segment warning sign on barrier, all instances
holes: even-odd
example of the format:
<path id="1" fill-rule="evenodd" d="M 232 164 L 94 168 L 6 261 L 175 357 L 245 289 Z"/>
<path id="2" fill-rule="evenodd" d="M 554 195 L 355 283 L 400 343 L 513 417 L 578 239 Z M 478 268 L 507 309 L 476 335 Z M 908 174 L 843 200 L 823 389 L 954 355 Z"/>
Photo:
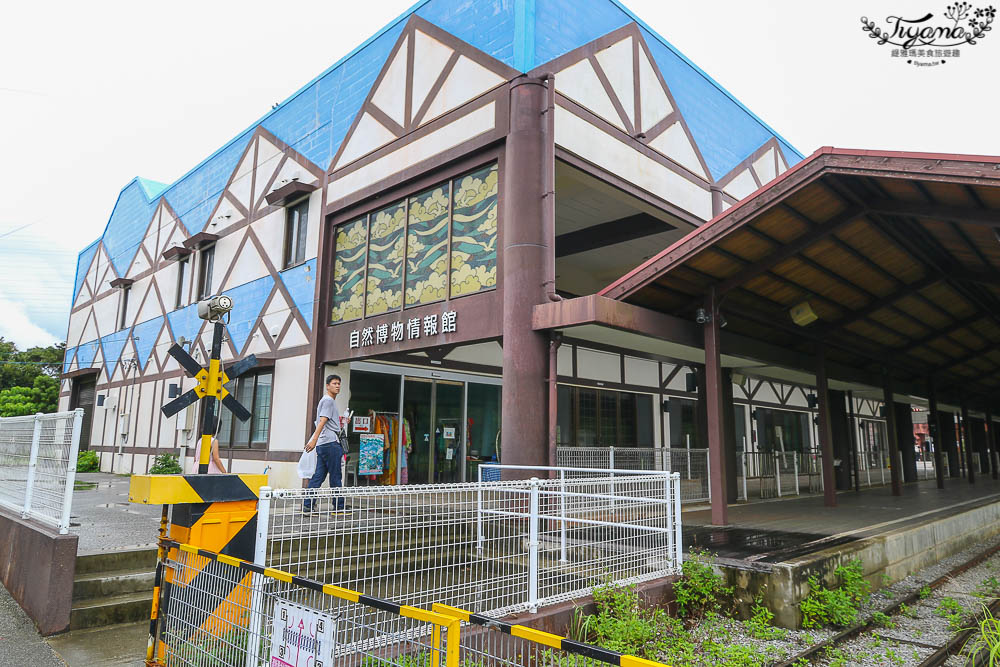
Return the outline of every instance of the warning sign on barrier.
<path id="1" fill-rule="evenodd" d="M 313 609 L 278 599 L 274 606 L 271 643 L 271 660 L 270 667 L 330 667 L 333 663 L 333 652 L 336 629 L 336 620 L 329 615 Z"/>

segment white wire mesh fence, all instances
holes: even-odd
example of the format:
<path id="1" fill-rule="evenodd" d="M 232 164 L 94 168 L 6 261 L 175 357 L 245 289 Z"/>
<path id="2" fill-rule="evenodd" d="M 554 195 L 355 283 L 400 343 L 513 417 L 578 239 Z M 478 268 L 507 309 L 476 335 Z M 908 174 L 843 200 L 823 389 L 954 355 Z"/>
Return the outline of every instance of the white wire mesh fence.
<path id="1" fill-rule="evenodd" d="M 737 452 L 736 460 L 738 499 L 745 500 L 777 498 L 805 493 L 818 493 L 822 491 L 822 459 L 819 452 L 809 451 L 804 454 L 797 452 L 775 452 Z"/>
<path id="2" fill-rule="evenodd" d="M 589 594 L 594 587 L 607 582 L 632 583 L 678 573 L 681 561 L 679 475 L 667 473 L 613 471 L 615 476 L 570 477 L 571 471 L 553 471 L 554 478 L 421 486 L 264 490 L 261 495 L 260 525 L 267 525 L 266 545 L 257 544 L 262 564 L 412 605 L 447 604 L 495 617 Z M 312 502 L 312 512 L 303 513 L 305 500 Z"/>
<path id="3" fill-rule="evenodd" d="M 68 532 L 83 410 L 78 409 L 74 411 L 18 417 L 0 418 L 0 504 L 20 514 L 21 518 L 32 518 L 57 527 L 62 535 Z"/>
<path id="4" fill-rule="evenodd" d="M 338 586 L 173 542 L 165 563 L 169 576 L 151 631 L 155 636 L 149 663 L 175 667 L 275 667 L 297 665 L 353 667 L 397 666 L 402 667 L 449 667 L 470 666 L 601 667 L 605 665 L 666 666 L 508 622 L 436 602 L 430 610 L 400 604 Z"/>
<path id="5" fill-rule="evenodd" d="M 556 450 L 556 466 L 569 467 L 675 472 L 679 474 L 681 499 L 682 503 L 708 502 L 710 498 L 710 474 L 708 450 L 703 448 L 596 447 L 558 446 Z"/>

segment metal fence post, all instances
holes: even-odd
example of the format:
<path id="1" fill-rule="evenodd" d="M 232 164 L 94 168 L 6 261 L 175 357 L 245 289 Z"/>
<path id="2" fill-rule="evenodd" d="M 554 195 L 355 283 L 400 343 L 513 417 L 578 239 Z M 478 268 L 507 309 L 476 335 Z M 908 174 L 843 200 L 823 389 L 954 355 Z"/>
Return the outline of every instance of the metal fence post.
<path id="1" fill-rule="evenodd" d="M 59 529 L 60 534 L 67 534 L 70 523 L 71 510 L 75 483 L 75 477 L 84 412 L 83 408 L 77 408 L 74 412 L 72 432 L 62 508 Z"/>
<path id="2" fill-rule="evenodd" d="M 560 514 L 561 518 L 560 541 L 560 562 L 567 562 L 566 544 L 567 540 L 566 501 L 565 470 L 560 469 Z"/>
<path id="3" fill-rule="evenodd" d="M 26 485 L 25 500 L 21 515 L 22 519 L 26 519 L 30 512 L 37 461 L 41 430 L 41 423 L 42 413 L 36 413 L 34 416 L 34 422 L 32 439 L 29 457 Z"/>
<path id="4" fill-rule="evenodd" d="M 262 615 L 264 576 L 257 574 L 252 574 L 252 581 L 254 581 L 251 604 L 251 614 L 245 667 L 257 667 L 259 663 L 259 655 L 261 643 L 257 638 L 263 635 L 263 613 Z M 254 554 L 254 564 L 266 567 L 268 538 L 272 490 L 269 486 L 260 487 L 256 519 L 257 523 Z"/>
<path id="5" fill-rule="evenodd" d="M 686 434 L 687 463 L 688 480 L 692 480 L 691 459 L 691 455 L 690 451 L 691 447 L 690 440 L 690 434 Z"/>
<path id="6" fill-rule="evenodd" d="M 481 465 L 477 467 L 478 480 L 476 492 L 477 496 L 477 512 L 476 516 L 477 528 L 477 553 L 481 555 L 483 550 L 484 543 L 483 526 L 483 498 L 482 496 L 483 490 L 482 486 L 483 482 L 483 467 Z"/>
<path id="7" fill-rule="evenodd" d="M 529 538 L 528 542 L 529 556 L 528 587 L 528 607 L 531 612 L 537 612 L 538 606 L 538 589 L 539 567 L 538 563 L 539 531 L 539 478 L 532 477 L 529 483 L 530 488 L 529 495 Z"/>
<path id="8" fill-rule="evenodd" d="M 674 500 L 674 523 L 675 537 L 674 541 L 675 555 L 675 560 L 678 571 L 680 574 L 683 561 L 682 552 L 682 519 L 681 506 L 680 477 L 678 473 L 671 473 L 671 481 L 673 486 Z"/>
<path id="9" fill-rule="evenodd" d="M 747 502 L 749 502 L 748 491 L 748 486 L 747 479 L 749 475 L 749 463 L 747 455 L 745 451 L 742 456 L 744 472 L 743 481 L 743 499 Z"/>
<path id="10" fill-rule="evenodd" d="M 797 452 L 793 452 L 793 466 L 795 478 L 795 495 L 800 495 L 799 477 L 799 473 Z"/>
<path id="11" fill-rule="evenodd" d="M 667 528 L 668 553 L 672 561 L 676 557 L 674 546 L 674 535 L 672 530 L 674 518 L 673 515 L 673 503 L 671 495 L 672 483 L 672 477 L 668 474 L 664 479 L 664 502 L 666 510 Z"/>
<path id="12" fill-rule="evenodd" d="M 781 490 L 781 479 L 780 475 L 781 468 L 780 455 L 776 452 L 774 453 L 776 486 L 777 496 L 779 499 L 782 495 Z"/>

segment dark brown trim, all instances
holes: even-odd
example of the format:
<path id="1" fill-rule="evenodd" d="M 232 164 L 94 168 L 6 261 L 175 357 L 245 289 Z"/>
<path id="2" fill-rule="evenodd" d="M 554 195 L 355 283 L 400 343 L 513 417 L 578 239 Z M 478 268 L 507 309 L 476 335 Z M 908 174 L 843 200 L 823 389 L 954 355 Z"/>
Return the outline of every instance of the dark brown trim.
<path id="1" fill-rule="evenodd" d="M 295 180 L 277 188 L 265 195 L 265 199 L 268 204 L 272 206 L 284 206 L 292 200 L 315 191 L 319 187 L 319 183 L 309 184 Z"/>
<path id="2" fill-rule="evenodd" d="M 607 76 L 594 54 L 589 54 L 587 59 L 596 75 L 624 127 L 624 131 L 628 134 L 633 137 L 638 134 L 616 93 Z M 633 87 L 636 82 L 633 79 Z"/>
<path id="3" fill-rule="evenodd" d="M 461 55 L 458 51 L 452 53 L 439 75 L 430 88 L 424 100 L 414 116 L 407 130 L 414 129 L 422 124 L 427 113 L 434 99 L 441 89 L 457 63 Z"/>
<path id="4" fill-rule="evenodd" d="M 217 234 L 211 233 L 205 231 L 201 231 L 190 236 L 183 242 L 183 246 L 193 251 L 199 249 L 203 246 L 217 241 L 221 237 Z"/>
<path id="5" fill-rule="evenodd" d="M 63 373 L 59 377 L 63 379 L 69 379 L 89 375 L 100 375 L 101 367 L 95 368 L 90 367 L 86 368 L 81 368 Z"/>
<path id="6" fill-rule="evenodd" d="M 134 279 L 124 278 L 115 278 L 108 284 L 114 289 L 131 286 L 134 282 Z"/>
<path id="7" fill-rule="evenodd" d="M 192 250 L 183 246 L 172 246 L 163 251 L 161 257 L 166 261 L 170 261 L 183 256 L 188 256 L 194 253 Z M 146 276 L 142 275 L 140 278 Z M 96 297 L 94 301 L 98 300 Z"/>

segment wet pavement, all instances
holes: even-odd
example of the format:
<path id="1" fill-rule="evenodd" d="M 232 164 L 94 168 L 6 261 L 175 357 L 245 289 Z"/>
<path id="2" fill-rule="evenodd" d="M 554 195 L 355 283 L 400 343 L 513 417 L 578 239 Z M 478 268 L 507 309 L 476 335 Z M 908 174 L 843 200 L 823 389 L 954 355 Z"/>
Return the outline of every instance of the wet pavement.
<path id="1" fill-rule="evenodd" d="M 684 551 L 703 548 L 715 553 L 721 558 L 766 563 L 774 563 L 792 560 L 813 552 L 930 520 L 945 518 L 983 505 L 1000 501 L 1000 481 L 978 476 L 974 485 L 963 478 L 946 478 L 945 489 L 937 489 L 935 479 L 903 485 L 901 496 L 892 496 L 890 487 L 837 492 L 837 507 L 825 507 L 823 496 L 807 496 L 747 504 L 729 505 L 728 512 L 730 525 L 725 527 L 710 526 L 711 510 L 700 509 L 683 511 Z"/>
<path id="2" fill-rule="evenodd" d="M 34 624 L 5 588 L 0 583 L 0 666 L 62 667 L 64 663 L 39 634 Z"/>
<path id="3" fill-rule="evenodd" d="M 70 632 L 48 638 L 48 643 L 70 667 L 100 667 L 143 666 L 148 637 L 149 621 L 141 622 Z M 23 663 L 32 665 L 36 663 Z"/>
<path id="4" fill-rule="evenodd" d="M 160 505 L 131 504 L 128 500 L 130 477 L 108 473 L 77 473 L 71 517 L 71 532 L 79 536 L 78 555 L 155 546 L 161 511 Z"/>

